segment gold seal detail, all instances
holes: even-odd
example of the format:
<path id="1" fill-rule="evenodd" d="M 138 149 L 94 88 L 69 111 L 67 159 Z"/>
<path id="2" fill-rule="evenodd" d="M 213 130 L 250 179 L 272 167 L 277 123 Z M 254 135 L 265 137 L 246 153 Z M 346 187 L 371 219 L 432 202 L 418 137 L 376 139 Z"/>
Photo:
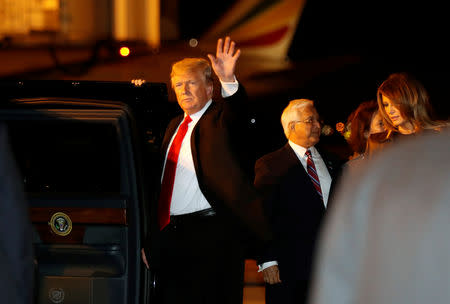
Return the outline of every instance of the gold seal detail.
<path id="1" fill-rule="evenodd" d="M 72 222 L 69 216 L 62 212 L 58 212 L 54 214 L 53 215 L 49 223 L 50 226 L 53 232 L 58 235 L 62 236 L 66 236 L 71 233 L 72 227 Z"/>

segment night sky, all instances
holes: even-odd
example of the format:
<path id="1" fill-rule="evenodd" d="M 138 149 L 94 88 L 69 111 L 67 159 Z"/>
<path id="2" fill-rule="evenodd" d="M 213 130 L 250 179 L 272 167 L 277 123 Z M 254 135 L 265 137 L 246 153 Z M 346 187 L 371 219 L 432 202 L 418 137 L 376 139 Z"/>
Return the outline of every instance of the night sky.
<path id="1" fill-rule="evenodd" d="M 436 114 L 436 118 L 448 119 L 450 115 L 449 96 L 447 87 L 449 82 L 448 71 L 444 66 L 448 65 L 448 39 L 449 17 L 444 2 L 437 4 L 433 1 L 363 0 L 340 1 L 336 0 L 311 0 L 307 1 L 288 55 L 292 61 L 297 62 L 312 60 L 323 60 L 331 57 L 354 56 L 360 58 L 359 63 L 322 75 L 310 81 L 307 86 L 301 84 L 301 78 L 297 73 L 308 73 L 308 71 L 291 71 L 285 77 L 299 77 L 299 90 L 276 93 L 265 100 L 258 97 L 257 103 L 261 109 L 256 115 L 262 117 L 264 133 L 275 138 L 283 138 L 279 124 L 279 117 L 272 114 L 281 111 L 285 104 L 274 104 L 275 99 L 287 101 L 291 99 L 304 97 L 314 99 L 320 113 L 332 124 L 338 121 L 343 121 L 360 102 L 374 98 L 378 86 L 390 73 L 404 71 L 412 74 L 421 81 L 429 91 Z M 215 1 L 212 8 L 212 2 L 204 0 L 193 0 L 188 2 L 180 1 L 180 21 L 182 38 L 200 36 L 234 2 L 230 1 Z M 207 16 L 198 7 L 207 7 Z M 278 134 L 272 135 L 274 128 L 278 128 Z M 268 139 L 260 137 L 257 141 Z M 273 146 L 280 144 L 281 140 Z"/>
<path id="2" fill-rule="evenodd" d="M 345 94 L 339 91 L 340 81 L 355 82 L 354 90 L 373 90 L 392 72 L 405 71 L 411 73 L 424 83 L 429 91 L 437 111 L 443 118 L 448 117 L 449 113 L 448 98 L 446 87 L 449 79 L 447 70 L 442 67 L 448 62 L 448 49 L 447 45 L 449 24 L 445 2 L 423 1 L 374 0 L 307 0 L 304 10 L 288 55 L 291 60 L 298 61 L 345 55 L 361 56 L 361 64 L 332 75 L 326 75 L 319 81 L 323 84 L 328 81 L 331 86 L 327 91 L 337 89 L 336 94 Z M 198 37 L 221 16 L 225 10 L 232 5 L 234 1 L 217 1 L 194 0 L 190 1 L 179 1 L 181 38 Z M 357 94 L 363 99 L 367 97 L 365 93 L 348 92 L 348 94 Z M 363 78 L 372 83 L 373 88 L 362 82 Z M 331 95 L 323 98 L 331 98 L 332 93 L 326 93 Z"/>

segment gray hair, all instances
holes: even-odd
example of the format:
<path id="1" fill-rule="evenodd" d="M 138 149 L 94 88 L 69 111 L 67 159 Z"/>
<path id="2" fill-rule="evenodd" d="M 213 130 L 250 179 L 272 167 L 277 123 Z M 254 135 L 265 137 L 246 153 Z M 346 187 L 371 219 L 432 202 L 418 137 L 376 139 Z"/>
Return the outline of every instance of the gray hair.
<path id="1" fill-rule="evenodd" d="M 289 127 L 289 124 L 294 121 L 298 121 L 298 110 L 305 107 L 306 106 L 311 105 L 309 106 L 314 106 L 314 102 L 312 100 L 308 99 L 294 99 L 296 100 L 291 100 L 288 105 L 283 111 L 282 115 L 281 116 L 281 122 L 286 138 L 290 139 L 289 138 L 289 137 L 291 130 Z"/>

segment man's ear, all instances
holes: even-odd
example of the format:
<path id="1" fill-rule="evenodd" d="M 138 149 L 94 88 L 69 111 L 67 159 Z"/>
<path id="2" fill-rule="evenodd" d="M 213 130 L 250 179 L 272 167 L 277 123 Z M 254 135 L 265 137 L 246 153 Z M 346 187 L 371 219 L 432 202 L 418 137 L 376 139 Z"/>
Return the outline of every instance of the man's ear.
<path id="1" fill-rule="evenodd" d="M 207 86 L 206 91 L 207 89 L 207 93 L 210 99 L 211 97 L 212 99 L 213 93 L 213 84 L 211 84 Z"/>

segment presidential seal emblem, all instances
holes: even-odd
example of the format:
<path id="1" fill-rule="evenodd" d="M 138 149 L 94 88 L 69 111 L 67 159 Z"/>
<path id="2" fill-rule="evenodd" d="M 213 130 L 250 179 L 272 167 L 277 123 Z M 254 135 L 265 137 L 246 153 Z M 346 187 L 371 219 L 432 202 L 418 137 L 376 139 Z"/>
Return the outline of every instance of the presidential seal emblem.
<path id="1" fill-rule="evenodd" d="M 49 223 L 50 226 L 53 232 L 58 235 L 62 236 L 66 236 L 71 233 L 72 227 L 72 222 L 69 216 L 62 212 L 58 212 L 54 214 L 53 215 Z"/>
<path id="2" fill-rule="evenodd" d="M 49 291 L 49 298 L 52 303 L 60 303 L 64 301 L 64 298 L 65 294 L 63 289 L 61 288 L 51 288 Z"/>

